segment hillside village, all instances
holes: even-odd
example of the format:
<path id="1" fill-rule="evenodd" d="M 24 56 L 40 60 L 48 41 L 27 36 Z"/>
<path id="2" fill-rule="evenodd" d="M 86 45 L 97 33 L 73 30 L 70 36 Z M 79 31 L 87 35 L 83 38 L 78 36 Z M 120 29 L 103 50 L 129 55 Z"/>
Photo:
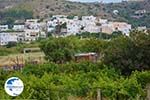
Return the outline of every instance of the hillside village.
<path id="1" fill-rule="evenodd" d="M 0 0 L 0 100 L 23 100 L 21 99 L 30 100 L 72 100 L 150 100 L 150 32 L 150 0 L 123 0 L 119 3 L 108 3 L 97 2 L 91 3 L 71 2 L 67 0 Z M 18 79 L 22 81 L 21 87 L 19 84 Z M 22 90 L 20 94 L 18 90 Z"/>
<path id="2" fill-rule="evenodd" d="M 10 29 L 8 25 L 0 25 L 0 45 L 6 45 L 10 42 L 23 42 L 29 43 L 33 41 L 35 41 L 41 38 L 46 38 L 50 35 L 57 37 L 62 36 L 66 36 L 80 34 L 84 32 L 95 33 L 102 33 L 111 34 L 115 31 L 121 31 L 124 35 L 128 36 L 130 31 L 132 28 L 133 27 L 129 24 L 124 22 L 113 22 L 106 20 L 108 19 L 103 19 L 96 17 L 92 16 L 83 16 L 81 17 L 75 16 L 71 18 L 65 15 L 55 15 L 50 18 L 42 21 L 41 21 L 38 19 L 27 19 L 24 23 L 15 25 Z"/>

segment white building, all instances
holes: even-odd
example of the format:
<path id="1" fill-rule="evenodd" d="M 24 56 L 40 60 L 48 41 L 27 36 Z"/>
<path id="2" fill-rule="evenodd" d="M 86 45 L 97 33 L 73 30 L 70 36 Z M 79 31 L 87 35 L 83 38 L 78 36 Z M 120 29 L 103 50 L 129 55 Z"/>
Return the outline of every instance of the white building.
<path id="1" fill-rule="evenodd" d="M 101 30 L 100 31 L 100 26 L 97 26 L 95 22 L 90 22 L 86 24 L 84 30 L 85 32 L 96 33 L 100 32 Z"/>
<path id="2" fill-rule="evenodd" d="M 66 16 L 53 16 L 53 18 L 47 22 L 47 32 L 53 32 L 55 30 L 57 25 L 62 25 L 60 24 L 66 23 L 67 33 L 67 35 L 74 35 L 78 33 L 85 32 L 97 33 L 100 32 L 100 26 L 97 26 L 97 18 L 93 16 L 82 16 L 82 21 L 81 19 L 80 21 L 78 16 L 76 16 L 72 19 L 67 19 Z M 103 23 L 107 21 L 108 20 L 101 20 L 101 23 Z"/>
<path id="3" fill-rule="evenodd" d="M 58 19 L 54 19 L 47 22 L 47 32 L 51 32 L 55 30 L 56 25 L 60 24 L 59 23 L 59 20 Z"/>
<path id="4" fill-rule="evenodd" d="M 38 39 L 40 35 L 40 31 L 39 30 L 35 30 L 27 29 L 25 31 L 25 41 L 28 42 L 34 41 Z"/>
<path id="5" fill-rule="evenodd" d="M 85 32 L 96 33 L 100 32 L 100 26 L 99 26 L 96 24 L 101 22 L 98 22 L 96 17 L 92 16 L 84 16 L 83 15 L 81 24 L 84 28 L 84 30 Z"/>
<path id="6" fill-rule="evenodd" d="M 39 37 L 42 38 L 46 38 L 47 36 L 45 32 L 43 31 L 42 30 L 39 34 Z"/>
<path id="7" fill-rule="evenodd" d="M 35 23 L 38 23 L 39 19 L 27 19 L 25 23 L 27 25 Z"/>
<path id="8" fill-rule="evenodd" d="M 0 31 L 7 31 L 9 29 L 8 26 L 9 25 L 0 25 Z"/>
<path id="9" fill-rule="evenodd" d="M 112 34 L 114 30 L 113 29 L 110 24 L 102 24 L 101 27 L 101 32 L 103 33 Z"/>
<path id="10" fill-rule="evenodd" d="M 67 35 L 74 35 L 78 33 L 86 32 L 95 33 L 102 32 L 111 34 L 115 31 L 120 31 L 124 34 L 128 36 L 131 29 L 131 25 L 124 22 L 110 22 L 106 19 L 97 18 L 93 16 L 82 16 L 82 17 L 80 20 L 78 16 L 76 16 L 72 19 L 67 19 L 67 17 L 65 16 L 60 15 L 56 15 L 52 17 L 52 19 L 47 22 L 47 32 L 54 32 L 56 28 L 57 25 L 62 25 L 60 24 L 66 23 Z M 63 30 L 65 30 L 65 33 L 66 31 L 64 27 Z"/>
<path id="11" fill-rule="evenodd" d="M 24 42 L 25 40 L 25 32 L 23 31 L 19 32 L 13 32 L 17 34 L 17 38 L 18 42 Z"/>
<path id="12" fill-rule="evenodd" d="M 99 22 L 102 26 L 102 24 L 107 24 L 108 22 L 108 20 L 106 19 L 100 19 L 102 18 L 96 20 L 98 20 L 98 24 Z"/>
<path id="13" fill-rule="evenodd" d="M 25 27 L 25 25 L 14 25 L 13 28 L 14 31 L 24 31 Z"/>
<path id="14" fill-rule="evenodd" d="M 120 31 L 124 34 L 128 36 L 129 36 L 130 31 L 132 27 L 131 25 L 124 22 L 110 22 L 107 24 L 103 24 L 101 27 L 102 32 L 105 33 L 111 34 L 112 33 L 115 31 Z"/>
<path id="15" fill-rule="evenodd" d="M 28 24 L 27 29 L 36 30 L 40 31 L 40 24 L 38 23 L 33 23 L 29 25 Z"/>
<path id="16" fill-rule="evenodd" d="M 78 20 L 69 20 L 67 23 L 67 34 L 70 35 L 75 35 L 76 33 L 80 33 L 81 25 L 80 26 L 80 21 Z"/>
<path id="17" fill-rule="evenodd" d="M 40 31 L 40 26 L 41 26 L 39 22 L 38 23 L 39 19 L 28 19 L 27 21 L 26 19 L 25 26 L 27 29 L 36 30 Z"/>
<path id="18" fill-rule="evenodd" d="M 53 16 L 53 18 L 47 22 L 47 32 L 53 32 L 54 31 L 56 26 L 59 25 L 64 24 L 62 23 L 66 23 L 70 20 L 68 19 L 67 19 L 65 15 L 63 15 L 57 16 L 59 15 L 55 16 L 57 15 Z"/>
<path id="19" fill-rule="evenodd" d="M 25 26 L 25 31 L 24 29 L 25 33 L 25 36 L 24 34 L 25 39 L 24 37 L 25 42 L 29 42 L 38 40 L 40 37 L 43 38 L 47 37 L 46 36 L 46 33 L 44 31 L 46 30 L 47 24 L 47 23 L 43 21 L 44 22 L 39 22 L 39 19 L 28 19 L 27 21 L 26 19 Z"/>
<path id="20" fill-rule="evenodd" d="M 82 16 L 82 21 L 95 21 L 96 19 L 96 17 L 92 16 Z"/>
<path id="21" fill-rule="evenodd" d="M 138 32 L 139 31 L 143 31 L 147 30 L 147 27 L 145 26 L 140 26 L 142 27 L 137 27 Z"/>
<path id="22" fill-rule="evenodd" d="M 120 31 L 124 34 L 128 36 L 129 36 L 130 31 L 132 26 L 131 25 L 124 22 L 111 22 L 113 23 L 109 23 L 111 24 L 114 31 Z"/>
<path id="23" fill-rule="evenodd" d="M 8 33 L 2 32 L 4 33 L 0 33 L 0 45 L 6 45 L 10 42 L 17 42 L 18 40 L 17 39 L 17 35 L 15 34 Z"/>

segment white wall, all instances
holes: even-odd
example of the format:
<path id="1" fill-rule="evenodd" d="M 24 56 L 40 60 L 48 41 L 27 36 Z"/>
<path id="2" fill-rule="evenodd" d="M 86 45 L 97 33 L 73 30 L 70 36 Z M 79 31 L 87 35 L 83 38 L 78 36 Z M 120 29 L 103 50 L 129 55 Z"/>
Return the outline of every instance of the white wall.
<path id="1" fill-rule="evenodd" d="M 0 33 L 0 45 L 6 45 L 10 42 L 17 42 L 17 35 L 9 33 Z"/>
<path id="2" fill-rule="evenodd" d="M 7 31 L 8 29 L 8 25 L 0 25 L 0 31 Z"/>
<path id="3" fill-rule="evenodd" d="M 24 31 L 25 27 L 25 25 L 14 25 L 13 28 L 13 30 L 18 31 Z"/>

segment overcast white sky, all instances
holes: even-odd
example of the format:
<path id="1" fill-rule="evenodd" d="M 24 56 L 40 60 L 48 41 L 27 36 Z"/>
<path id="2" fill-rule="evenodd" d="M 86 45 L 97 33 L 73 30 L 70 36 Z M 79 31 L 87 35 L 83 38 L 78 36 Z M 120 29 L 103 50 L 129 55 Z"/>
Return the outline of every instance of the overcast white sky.
<path id="1" fill-rule="evenodd" d="M 123 0 L 68 0 L 71 1 L 84 2 L 93 2 L 102 1 L 106 3 L 115 2 L 119 2 Z"/>

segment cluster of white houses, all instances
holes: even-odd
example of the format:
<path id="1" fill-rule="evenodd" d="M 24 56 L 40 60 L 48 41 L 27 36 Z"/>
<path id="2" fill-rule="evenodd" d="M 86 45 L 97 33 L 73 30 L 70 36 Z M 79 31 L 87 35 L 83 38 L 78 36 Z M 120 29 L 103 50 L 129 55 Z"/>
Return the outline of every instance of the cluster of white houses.
<path id="1" fill-rule="evenodd" d="M 10 30 L 8 27 L 8 25 L 0 25 L 0 45 L 6 45 L 10 42 L 29 42 L 37 40 L 39 38 L 45 38 L 47 37 L 47 33 L 55 33 L 52 35 L 61 36 L 76 35 L 78 32 L 78 34 L 84 32 L 97 33 L 101 32 L 109 34 L 113 33 L 115 31 L 120 31 L 124 34 L 128 36 L 131 29 L 131 25 L 127 23 L 123 22 L 111 22 L 106 19 L 102 19 L 97 17 L 91 16 L 83 16 L 79 18 L 78 16 L 74 16 L 73 18 L 68 18 L 67 16 L 63 15 L 55 15 L 49 19 L 42 21 L 37 20 L 39 19 L 27 19 L 24 24 L 20 24 L 14 25 L 12 29 Z"/>
<path id="2" fill-rule="evenodd" d="M 8 25 L 0 25 L 0 45 L 6 45 L 10 42 L 24 42 L 29 43 L 36 40 L 40 37 L 46 38 L 46 34 L 43 28 L 43 26 L 47 26 L 43 24 L 45 23 L 40 22 L 39 24 L 38 19 L 28 19 L 24 24 L 14 25 L 12 29 L 10 29 L 9 30 Z"/>
<path id="3" fill-rule="evenodd" d="M 67 35 L 74 35 L 78 33 L 86 32 L 95 33 L 101 32 L 110 34 L 114 32 L 115 31 L 121 31 L 123 34 L 128 35 L 131 29 L 131 25 L 124 22 L 111 22 L 106 19 L 102 19 L 97 17 L 91 16 L 83 16 L 80 18 L 77 16 L 76 16 L 72 19 L 68 19 L 67 16 L 63 16 L 57 15 L 58 16 L 53 16 L 53 18 L 47 22 L 47 26 L 48 32 L 53 32 L 54 30 L 55 32 L 56 26 L 61 25 L 63 25 L 63 23 L 66 23 L 66 27 L 62 27 L 59 32 L 61 35 L 61 33 Z"/>

